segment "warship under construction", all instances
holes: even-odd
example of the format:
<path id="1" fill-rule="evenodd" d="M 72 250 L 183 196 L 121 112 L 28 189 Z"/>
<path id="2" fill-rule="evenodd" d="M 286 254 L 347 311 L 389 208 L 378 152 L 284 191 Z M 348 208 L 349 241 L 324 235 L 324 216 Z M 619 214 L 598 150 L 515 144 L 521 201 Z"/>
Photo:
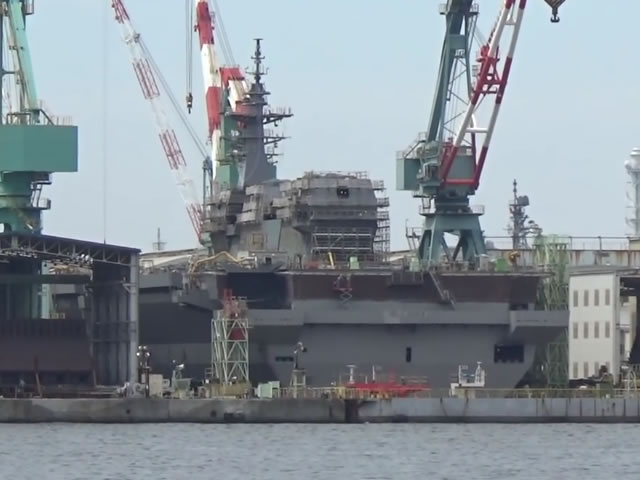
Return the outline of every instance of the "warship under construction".
<path id="1" fill-rule="evenodd" d="M 461 365 L 484 366 L 487 387 L 512 388 L 521 383 L 534 362 L 536 351 L 555 339 L 567 327 L 568 310 L 546 311 L 538 309 L 537 296 L 545 275 L 535 270 L 513 270 L 510 266 L 489 259 L 478 219 L 480 213 L 467 203 L 480 181 L 475 152 L 462 134 L 459 142 L 446 143 L 448 90 L 454 81 L 455 64 L 470 71 L 469 47 L 478 10 L 470 1 L 457 1 L 441 12 L 448 19 L 438 89 L 429 131 L 398 157 L 398 185 L 422 198 L 425 222 L 415 256 L 392 263 L 389 256 L 389 201 L 384 195 L 384 182 L 371 180 L 365 173 L 309 172 L 294 180 L 277 179 L 272 145 L 285 139 L 264 128 L 291 116 L 291 111 L 269 109 L 263 78 L 261 43 L 257 40 L 253 71 L 247 81 L 237 68 L 223 76 L 221 90 L 226 102 L 220 120 L 216 164 L 208 170 L 201 234 L 203 249 L 146 253 L 141 257 L 140 298 L 140 342 L 150 349 L 153 371 L 169 375 L 174 362 L 184 363 L 186 375 L 198 378 L 219 367 L 214 357 L 224 350 L 212 321 L 228 309 L 229 298 L 243 299 L 249 323 L 234 342 L 246 341 L 241 361 L 247 362 L 251 383 L 275 381 L 288 385 L 295 371 L 305 370 L 307 385 L 330 386 L 351 365 L 365 372 L 381 370 L 399 377 L 426 377 L 432 387 L 448 387 Z M 487 88 L 489 73 L 480 68 L 480 76 L 466 94 L 469 99 L 484 84 L 483 96 L 495 94 L 497 84 Z M 502 17 L 513 20 L 499 31 L 511 30 L 522 19 L 516 7 Z M 445 240 L 453 233 L 460 241 L 451 249 Z M 238 95 L 238 81 L 245 86 Z"/>

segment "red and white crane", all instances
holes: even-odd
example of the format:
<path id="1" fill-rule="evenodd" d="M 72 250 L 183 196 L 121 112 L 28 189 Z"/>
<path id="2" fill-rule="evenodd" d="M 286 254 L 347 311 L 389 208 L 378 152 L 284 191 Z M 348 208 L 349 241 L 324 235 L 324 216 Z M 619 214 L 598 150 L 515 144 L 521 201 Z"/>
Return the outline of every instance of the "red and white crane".
<path id="1" fill-rule="evenodd" d="M 221 29 L 221 34 L 220 38 L 223 52 L 225 53 L 225 61 L 230 65 L 235 65 L 231 48 L 225 34 L 216 0 L 211 1 L 218 11 L 216 17 L 209 5 L 209 0 L 195 0 L 196 12 L 196 30 L 200 35 L 201 55 L 206 89 L 209 72 L 219 68 L 222 89 L 226 89 L 231 107 L 236 112 L 236 106 L 244 97 L 248 90 L 248 85 L 240 68 L 236 66 L 218 66 L 215 51 L 210 53 L 209 48 L 215 49 L 217 24 L 219 21 Z M 210 28 L 210 35 L 206 28 Z"/>
<path id="2" fill-rule="evenodd" d="M 144 97 L 149 103 L 154 114 L 160 141 L 179 190 L 185 204 L 188 215 L 196 235 L 200 238 L 202 222 L 202 205 L 194 182 L 188 173 L 187 164 L 176 134 L 170 124 L 162 103 L 162 98 L 157 77 L 176 107 L 176 103 L 170 92 L 141 36 L 133 26 L 128 12 L 122 0 L 110 0 L 115 13 L 115 19 L 120 24 L 122 37 L 129 49 L 134 71 L 138 80 Z M 183 120 L 196 144 L 204 155 L 206 155 L 184 116 Z"/>
<path id="3" fill-rule="evenodd" d="M 207 0 L 195 0 L 196 14 L 196 30 L 199 34 L 201 57 L 208 124 L 208 131 L 211 144 L 211 159 L 215 162 L 218 158 L 218 150 L 220 146 L 221 132 L 221 116 L 223 95 L 221 73 L 214 42 L 214 30 L 215 26 L 213 18 L 210 12 Z"/>
<path id="4" fill-rule="evenodd" d="M 211 158 L 214 163 L 219 159 L 221 135 L 221 122 L 226 106 L 224 102 L 228 98 L 231 110 L 235 112 L 239 102 L 243 99 L 248 88 L 243 74 L 240 68 L 235 66 L 221 66 L 216 52 L 215 37 L 216 26 L 215 17 L 210 10 L 208 0 L 195 0 L 195 29 L 199 36 L 201 52 L 201 62 L 203 74 L 203 81 L 205 92 L 209 139 L 211 143 Z"/>
<path id="5" fill-rule="evenodd" d="M 482 171 L 486 160 L 488 151 L 505 92 L 521 27 L 527 0 L 505 0 L 488 42 L 481 46 L 478 61 L 479 71 L 463 118 L 452 144 L 445 149 L 442 164 L 441 180 L 446 184 L 457 185 L 471 185 L 474 190 L 478 188 Z M 448 178 L 454 161 L 465 138 L 470 137 L 475 150 L 477 136 L 484 135 L 481 147 L 472 178 Z M 488 120 L 486 126 L 478 126 L 476 114 L 484 99 L 491 95 L 495 96 L 494 105 Z M 500 69 L 499 62 L 499 47 L 506 27 L 512 27 L 512 32 L 509 40 L 506 58 Z"/>

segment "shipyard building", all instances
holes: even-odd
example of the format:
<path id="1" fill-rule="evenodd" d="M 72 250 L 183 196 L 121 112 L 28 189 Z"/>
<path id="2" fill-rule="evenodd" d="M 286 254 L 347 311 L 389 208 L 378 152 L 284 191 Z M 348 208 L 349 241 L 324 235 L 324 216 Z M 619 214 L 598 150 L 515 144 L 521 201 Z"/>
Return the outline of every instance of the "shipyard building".
<path id="1" fill-rule="evenodd" d="M 618 380 L 620 376 L 621 367 L 626 363 L 637 364 L 639 353 L 636 345 L 637 299 L 640 287 L 640 270 L 631 268 L 606 266 L 577 269 L 571 273 L 569 284 L 569 307 L 570 313 L 568 370 L 570 379 L 574 380 L 600 376 L 601 368 L 605 367 Z"/>

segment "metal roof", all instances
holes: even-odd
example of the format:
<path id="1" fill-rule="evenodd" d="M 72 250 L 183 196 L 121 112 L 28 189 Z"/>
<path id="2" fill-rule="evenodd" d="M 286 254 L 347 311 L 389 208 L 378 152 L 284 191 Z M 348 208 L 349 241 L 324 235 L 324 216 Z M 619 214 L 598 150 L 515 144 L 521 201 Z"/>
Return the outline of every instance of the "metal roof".
<path id="1" fill-rule="evenodd" d="M 11 232 L 2 232 L 0 236 L 0 256 L 23 256 L 42 259 L 57 259 L 80 260 L 91 262 L 124 265 L 131 265 L 134 256 L 141 251 L 135 248 L 111 245 L 103 243 L 91 242 L 69 238 L 46 235 Z"/>

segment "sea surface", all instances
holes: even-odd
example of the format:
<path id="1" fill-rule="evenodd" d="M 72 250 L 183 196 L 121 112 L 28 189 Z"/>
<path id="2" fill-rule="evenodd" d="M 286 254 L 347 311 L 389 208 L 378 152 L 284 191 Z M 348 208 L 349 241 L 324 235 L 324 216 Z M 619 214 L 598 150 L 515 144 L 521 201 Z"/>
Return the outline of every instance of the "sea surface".
<path id="1" fill-rule="evenodd" d="M 640 425 L 397 425 L 197 425 L 193 424 L 133 425 L 89 425 L 41 424 L 37 425 L 0 425 L 0 479 L 31 480 L 198 480 L 202 479 L 247 480 L 377 479 L 384 480 L 425 479 L 470 480 L 581 480 L 619 478 L 640 479 Z"/>

